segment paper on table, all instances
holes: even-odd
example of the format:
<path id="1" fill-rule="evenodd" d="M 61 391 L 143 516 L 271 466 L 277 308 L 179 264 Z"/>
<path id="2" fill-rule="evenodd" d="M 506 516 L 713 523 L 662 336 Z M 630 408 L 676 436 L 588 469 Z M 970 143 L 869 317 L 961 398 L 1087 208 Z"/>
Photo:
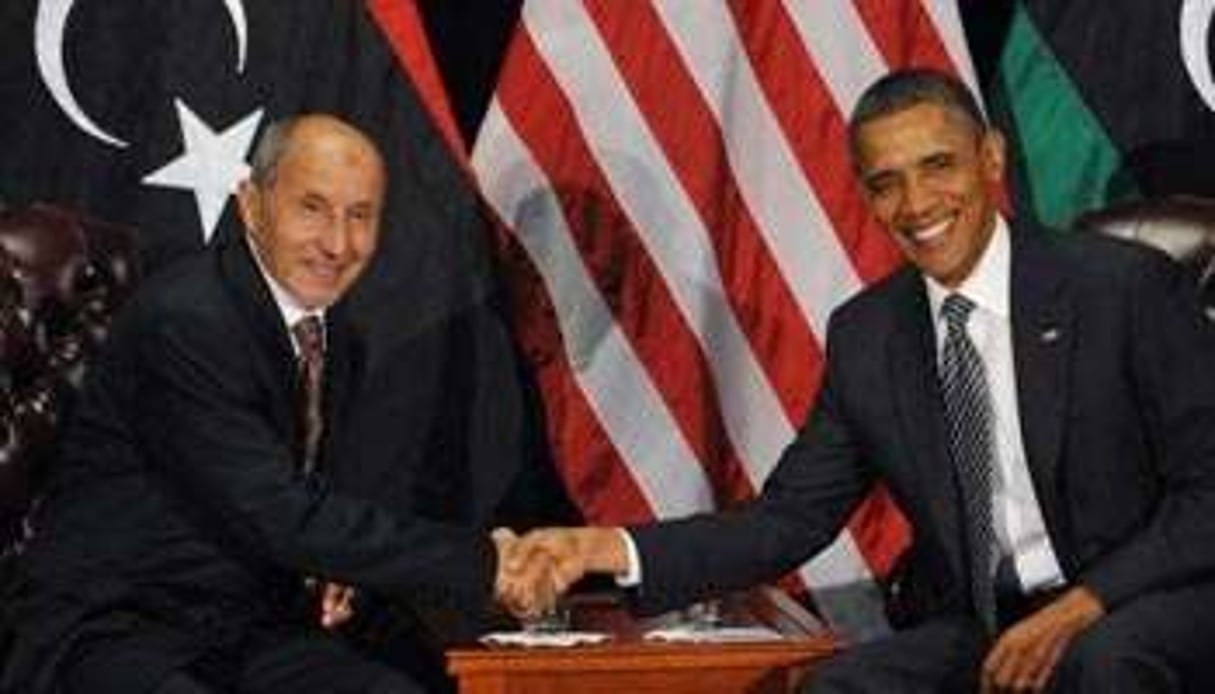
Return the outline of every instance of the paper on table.
<path id="1" fill-rule="evenodd" d="M 568 647 L 601 643 L 610 639 L 611 635 L 606 633 L 573 631 L 541 632 L 513 631 L 515 632 L 493 632 L 479 637 L 482 642 L 491 645 L 501 645 L 531 647 Z"/>
<path id="2" fill-rule="evenodd" d="M 720 627 L 706 628 L 697 626 L 683 625 L 667 628 L 654 629 L 645 634 L 645 639 L 674 642 L 709 643 L 740 643 L 766 641 L 778 641 L 784 638 L 780 633 L 770 628 L 762 626 L 734 627 Z"/>

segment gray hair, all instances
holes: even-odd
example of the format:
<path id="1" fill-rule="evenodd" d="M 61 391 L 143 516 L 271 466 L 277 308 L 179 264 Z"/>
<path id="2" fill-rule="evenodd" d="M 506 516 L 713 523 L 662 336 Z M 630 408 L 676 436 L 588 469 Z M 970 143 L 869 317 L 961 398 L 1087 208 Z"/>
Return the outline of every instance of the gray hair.
<path id="1" fill-rule="evenodd" d="M 987 131 L 988 122 L 971 90 L 959 79 L 950 74 L 932 69 L 919 68 L 891 72 L 873 83 L 861 96 L 851 115 L 848 125 L 849 146 L 854 166 L 859 160 L 859 131 L 862 126 L 871 121 L 903 111 L 922 104 L 934 104 L 962 117 L 980 133 Z"/>
<path id="2" fill-rule="evenodd" d="M 272 122 L 264 131 L 252 155 L 250 179 L 258 188 L 265 188 L 273 185 L 279 164 L 287 149 L 293 129 L 302 118 L 299 116 L 292 116 Z"/>

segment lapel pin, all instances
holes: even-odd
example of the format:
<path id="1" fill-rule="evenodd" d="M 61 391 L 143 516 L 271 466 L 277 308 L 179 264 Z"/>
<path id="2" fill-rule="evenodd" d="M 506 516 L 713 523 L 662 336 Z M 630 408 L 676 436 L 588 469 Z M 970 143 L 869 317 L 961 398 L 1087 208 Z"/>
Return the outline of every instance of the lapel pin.
<path id="1" fill-rule="evenodd" d="M 1052 328 L 1045 329 L 1040 335 L 1040 340 L 1044 343 L 1052 343 L 1057 341 L 1061 336 L 1061 331 L 1057 328 Z"/>

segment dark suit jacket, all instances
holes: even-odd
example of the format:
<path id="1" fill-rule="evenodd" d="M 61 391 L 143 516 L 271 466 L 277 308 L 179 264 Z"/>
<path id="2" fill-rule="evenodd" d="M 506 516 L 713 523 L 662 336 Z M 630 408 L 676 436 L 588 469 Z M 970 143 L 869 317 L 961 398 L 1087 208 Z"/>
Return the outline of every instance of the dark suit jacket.
<path id="1" fill-rule="evenodd" d="M 1078 234 L 1054 238 L 1034 228 L 1012 236 L 1011 299 L 1013 343 L 1021 427 L 1028 464 L 1050 537 L 1067 580 L 1086 584 L 1112 609 L 1144 592 L 1213 577 L 1215 569 L 1215 340 L 1177 266 L 1160 254 L 1124 242 Z M 905 598 L 913 622 L 934 614 L 969 611 L 963 519 L 947 447 L 937 379 L 934 336 L 923 278 L 910 266 L 861 293 L 834 313 L 829 326 L 825 383 L 814 412 L 784 455 L 755 503 L 737 511 L 634 529 L 643 568 L 642 602 L 657 610 L 710 593 L 773 579 L 827 546 L 873 482 L 884 481 L 910 520 L 914 534 Z"/>
<path id="2" fill-rule="evenodd" d="M 481 605 L 490 599 L 494 568 L 494 549 L 480 534 L 403 515 L 331 483 L 342 466 L 344 425 L 360 363 L 358 346 L 338 307 L 329 312 L 325 374 L 326 429 L 319 474 L 305 480 L 297 470 L 300 442 L 294 392 L 298 387 L 294 356 L 282 318 L 244 243 L 239 241 L 158 275 L 127 306 L 99 363 L 92 368 L 76 412 L 67 425 L 57 475 L 37 517 L 36 537 L 26 557 L 13 611 L 18 634 L 7 682 L 17 691 L 36 692 L 50 683 L 54 665 L 71 644 L 112 635 L 149 634 L 146 662 L 134 655 L 131 670 L 150 679 L 205 650 L 237 649 L 249 628 L 301 624 L 310 620 L 302 587 L 304 577 L 331 579 L 369 591 Z"/>

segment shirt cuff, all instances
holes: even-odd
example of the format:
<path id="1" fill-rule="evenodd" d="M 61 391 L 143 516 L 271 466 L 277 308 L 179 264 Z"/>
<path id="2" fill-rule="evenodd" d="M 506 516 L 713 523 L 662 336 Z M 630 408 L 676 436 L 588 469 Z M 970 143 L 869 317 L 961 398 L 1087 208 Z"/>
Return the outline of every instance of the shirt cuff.
<path id="1" fill-rule="evenodd" d="M 632 588 L 640 585 L 642 581 L 641 568 L 639 554 L 635 543 L 629 532 L 623 529 L 617 529 L 626 550 L 628 565 L 628 571 L 615 577 L 617 585 L 623 588 Z"/>

